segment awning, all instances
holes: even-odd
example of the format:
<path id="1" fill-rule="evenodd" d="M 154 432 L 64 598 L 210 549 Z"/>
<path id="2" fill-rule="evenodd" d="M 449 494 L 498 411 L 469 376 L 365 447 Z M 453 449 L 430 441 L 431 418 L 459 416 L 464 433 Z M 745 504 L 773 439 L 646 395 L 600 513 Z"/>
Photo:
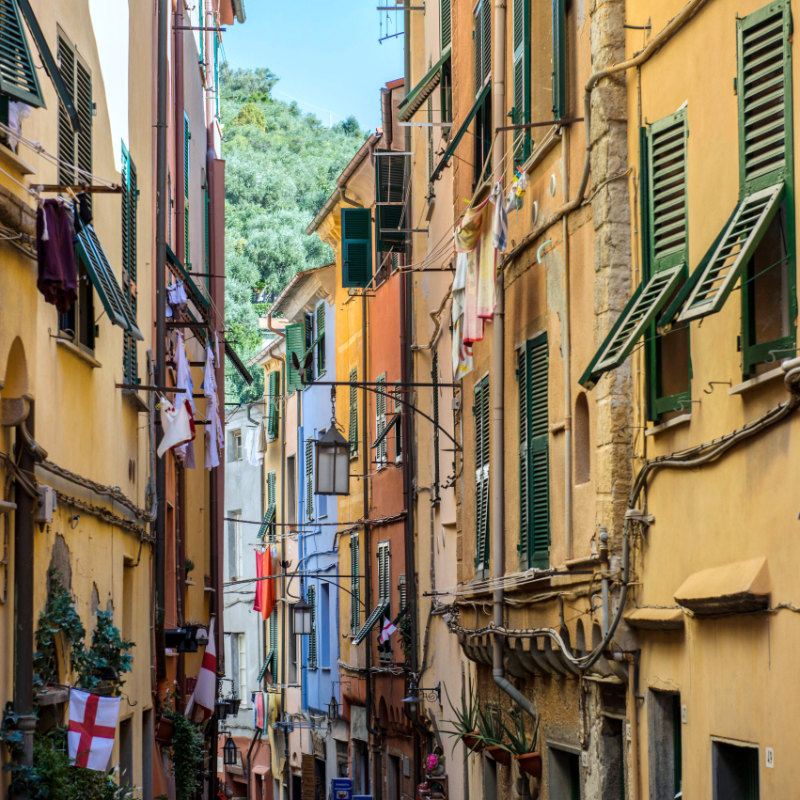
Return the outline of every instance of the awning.
<path id="1" fill-rule="evenodd" d="M 745 613 L 763 610 L 769 607 L 770 593 L 770 584 L 766 558 L 758 557 L 750 560 L 731 563 L 699 571 L 691 574 L 675 592 L 675 601 L 681 606 L 693 612 L 695 616 L 736 613 Z"/>
<path id="2" fill-rule="evenodd" d="M 230 344 L 226 341 L 224 345 L 225 354 L 247 385 L 252 385 L 253 381 L 253 378 L 247 368 L 235 352 Z"/>
<path id="3" fill-rule="evenodd" d="M 379 620 L 384 614 L 389 605 L 389 600 L 381 600 L 371 614 L 363 626 L 352 640 L 352 645 L 357 645 L 361 643 Z"/>
<path id="4" fill-rule="evenodd" d="M 447 165 L 450 159 L 453 155 L 461 139 L 466 132 L 472 122 L 478 111 L 485 101 L 491 88 L 491 84 L 487 83 L 478 95 L 475 102 L 464 121 L 459 128 L 451 140 L 442 158 L 431 175 L 430 180 L 432 183 L 436 179 Z"/>
<path id="5" fill-rule="evenodd" d="M 254 765 L 251 770 L 252 774 L 257 775 L 265 775 L 269 773 L 269 766 L 265 765 Z"/>
<path id="6" fill-rule="evenodd" d="M 406 123 L 422 105 L 442 81 L 442 69 L 450 58 L 449 48 L 440 59 L 416 85 L 411 90 L 398 106 L 398 118 Z"/>
<path id="7" fill-rule="evenodd" d="M 111 322 L 127 331 L 136 339 L 143 340 L 143 336 L 137 325 L 131 308 L 112 270 L 105 253 L 92 226 L 87 224 L 77 236 L 75 250 L 96 290 Z"/>

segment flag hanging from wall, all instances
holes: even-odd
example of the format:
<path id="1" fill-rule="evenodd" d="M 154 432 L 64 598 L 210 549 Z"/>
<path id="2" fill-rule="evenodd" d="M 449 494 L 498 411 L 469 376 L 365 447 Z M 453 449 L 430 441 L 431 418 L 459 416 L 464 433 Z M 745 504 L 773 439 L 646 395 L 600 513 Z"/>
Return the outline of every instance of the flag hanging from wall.
<path id="1" fill-rule="evenodd" d="M 117 720 L 122 697 L 106 697 L 75 689 L 70 689 L 69 701 L 68 752 L 71 763 L 75 766 L 105 772 L 113 749 Z"/>
<path id="2" fill-rule="evenodd" d="M 384 619 L 381 631 L 379 638 L 379 643 L 382 644 L 388 641 L 390 637 L 397 629 L 396 625 L 391 622 L 388 617 Z"/>
<path id="3" fill-rule="evenodd" d="M 196 684 L 186 709 L 185 716 L 190 719 L 195 704 L 203 709 L 203 717 L 207 718 L 214 712 L 217 692 L 217 669 L 216 646 L 214 630 L 215 621 L 212 616 L 208 634 L 208 642 L 206 646 Z"/>

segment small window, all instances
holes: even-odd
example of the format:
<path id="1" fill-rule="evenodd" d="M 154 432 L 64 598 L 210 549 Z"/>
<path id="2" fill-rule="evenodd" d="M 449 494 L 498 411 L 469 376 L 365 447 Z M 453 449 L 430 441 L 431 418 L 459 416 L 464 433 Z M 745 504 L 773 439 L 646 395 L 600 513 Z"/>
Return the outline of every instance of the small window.
<path id="1" fill-rule="evenodd" d="M 551 800 L 580 800 L 581 794 L 580 757 L 579 753 L 559 748 L 549 747 L 549 796 Z M 617 796 L 624 797 L 624 792 Z M 604 795 L 610 797 L 614 795 Z"/>
<path id="2" fill-rule="evenodd" d="M 713 800 L 756 800 L 760 797 L 759 786 L 759 752 L 758 747 L 713 741 L 712 749 Z"/>
<path id="3" fill-rule="evenodd" d="M 229 442 L 228 455 L 228 461 L 238 461 L 242 460 L 242 454 L 243 447 L 241 430 L 231 431 Z"/>
<path id="4" fill-rule="evenodd" d="M 588 401 L 585 393 L 581 392 L 576 397 L 574 419 L 574 480 L 576 484 L 584 484 L 590 480 L 591 458 L 590 430 Z"/>
<path id="5" fill-rule="evenodd" d="M 672 800 L 680 796 L 682 781 L 682 760 L 680 694 L 676 693 L 651 690 L 648 697 L 649 776 L 651 800 Z"/>
<path id="6" fill-rule="evenodd" d="M 59 335 L 72 341 L 89 351 L 94 351 L 95 333 L 94 310 L 94 294 L 93 285 L 81 260 L 76 258 L 77 262 L 78 287 L 77 298 L 71 309 L 65 313 L 59 313 Z"/>

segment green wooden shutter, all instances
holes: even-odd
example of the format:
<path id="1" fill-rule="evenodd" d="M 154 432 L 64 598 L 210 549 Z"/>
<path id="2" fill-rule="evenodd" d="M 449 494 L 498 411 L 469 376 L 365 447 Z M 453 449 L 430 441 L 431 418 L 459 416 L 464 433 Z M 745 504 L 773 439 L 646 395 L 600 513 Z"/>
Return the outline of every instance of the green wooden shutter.
<path id="1" fill-rule="evenodd" d="M 316 597 L 316 590 L 314 586 L 309 586 L 307 592 L 307 602 L 310 607 L 311 627 L 311 632 L 308 641 L 308 669 L 317 670 L 317 626 Z"/>
<path id="2" fill-rule="evenodd" d="M 755 191 L 792 176 L 791 124 L 792 114 L 791 67 L 791 19 L 789 3 L 785 0 L 779 0 L 737 21 L 737 43 L 738 65 L 737 91 L 739 115 L 740 183 L 743 193 Z"/>
<path id="3" fill-rule="evenodd" d="M 391 597 L 391 575 L 390 552 L 390 545 L 387 541 L 379 544 L 378 549 L 378 578 L 379 602 L 390 603 Z"/>
<path id="4" fill-rule="evenodd" d="M 490 499 L 489 491 L 490 479 L 489 469 L 490 451 L 490 403 L 489 380 L 487 375 L 476 386 L 474 392 L 473 411 L 475 427 L 475 487 L 476 509 L 475 519 L 476 529 L 476 550 L 475 563 L 477 569 L 487 569 L 489 565 Z"/>
<path id="5" fill-rule="evenodd" d="M 314 441 L 308 437 L 305 442 L 305 467 L 306 489 L 306 516 L 308 520 L 314 520 L 314 492 L 313 469 Z"/>
<path id="6" fill-rule="evenodd" d="M 122 238 L 122 286 L 123 292 L 134 321 L 137 313 L 137 301 L 135 288 L 137 277 L 137 229 L 136 224 L 137 216 L 138 194 L 136 170 L 127 148 L 122 144 L 121 208 L 122 214 L 121 224 Z M 136 340 L 127 329 L 123 336 L 123 374 L 125 383 L 138 383 L 138 369 Z"/>
<path id="7" fill-rule="evenodd" d="M 529 444 L 530 375 L 527 367 L 528 357 L 528 350 L 526 345 L 519 349 L 517 371 L 519 406 L 519 464 L 520 534 L 518 547 L 521 567 L 526 569 L 529 565 L 529 542 L 531 538 L 530 493 Z"/>
<path id="8" fill-rule="evenodd" d="M 434 141 L 433 126 L 427 127 L 427 175 L 430 176 L 434 168 Z M 432 97 L 429 97 L 427 101 L 427 119 L 429 122 L 433 120 L 433 104 Z M 445 118 L 442 113 L 441 118 L 443 121 Z"/>
<path id="9" fill-rule="evenodd" d="M 371 214 L 370 209 L 351 208 L 341 210 L 343 276 L 342 277 L 342 287 L 365 288 L 372 279 L 372 259 Z"/>
<path id="10" fill-rule="evenodd" d="M 301 389 L 303 385 L 299 372 L 292 364 L 292 354 L 296 355 L 298 362 L 302 362 L 305 351 L 305 327 L 303 323 L 294 323 L 286 326 L 285 331 L 286 358 L 287 376 L 287 393 L 290 394 Z"/>
<path id="11" fill-rule="evenodd" d="M 512 124 L 530 124 L 531 102 L 531 33 L 530 0 L 514 0 L 513 13 L 513 78 L 514 106 L 512 112 Z M 530 153 L 531 135 L 529 130 L 515 130 L 514 135 L 514 148 L 515 160 L 519 163 L 526 161 Z"/>
<path id="12" fill-rule="evenodd" d="M 482 29 L 481 37 L 482 53 L 482 83 L 485 82 L 491 73 L 491 44 L 492 36 L 491 32 L 492 28 L 491 18 L 492 14 L 492 5 L 491 0 L 483 0 L 481 25 Z"/>
<path id="13" fill-rule="evenodd" d="M 452 25 L 451 24 L 451 0 L 440 0 L 440 45 L 442 53 L 451 46 Z"/>
<path id="14" fill-rule="evenodd" d="M 0 92 L 34 107 L 41 107 L 45 105 L 21 21 L 19 10 L 16 0 L 0 0 Z"/>
<path id="15" fill-rule="evenodd" d="M 279 430 L 279 406 L 280 384 L 280 374 L 278 370 L 273 370 L 268 373 L 268 379 L 267 424 L 267 435 L 269 442 L 277 438 Z"/>
<path id="16" fill-rule="evenodd" d="M 357 369 L 353 368 L 350 373 L 349 380 L 351 384 L 349 394 L 349 433 L 350 453 L 351 457 L 357 455 L 358 451 L 358 391 L 357 386 L 351 385 L 357 381 Z"/>
<path id="17" fill-rule="evenodd" d="M 351 612 L 350 617 L 351 631 L 354 636 L 358 631 L 360 624 L 360 545 L 358 533 L 353 533 L 350 538 L 351 566 L 351 595 L 350 600 Z"/>
<path id="18" fill-rule="evenodd" d="M 552 89 L 553 105 L 553 114 L 555 119 L 563 119 L 566 115 L 566 93 L 567 71 L 566 48 L 566 0 L 552 0 L 552 35 L 553 57 Z"/>
<path id="19" fill-rule="evenodd" d="M 58 183 L 72 186 L 75 180 L 74 170 L 76 146 L 76 136 L 70 118 L 63 106 L 60 102 L 58 110 L 58 135 L 57 140 L 58 172 Z M 71 99 L 75 100 L 75 54 L 72 46 L 64 37 L 58 36 L 57 53 L 59 69 L 62 80 Z M 78 116 L 82 125 L 82 115 Z"/>
<path id="20" fill-rule="evenodd" d="M 316 373 L 317 377 L 321 376 L 325 371 L 325 303 L 323 300 L 316 308 L 315 312 L 316 334 Z"/>
<path id="21" fill-rule="evenodd" d="M 183 155 L 184 183 L 184 195 L 185 199 L 189 199 L 190 181 L 190 140 L 191 136 L 189 119 L 188 114 L 184 111 L 184 125 L 183 144 L 184 148 Z"/>
<path id="22" fill-rule="evenodd" d="M 481 46 L 482 35 L 481 16 L 482 4 L 480 4 L 474 12 L 473 27 L 473 54 L 474 64 L 475 92 L 478 96 L 483 86 L 483 76 L 482 45 Z"/>
<path id="23" fill-rule="evenodd" d="M 269 620 L 269 632 L 270 648 L 273 652 L 272 665 L 272 675 L 274 683 L 279 683 L 279 664 L 280 660 L 279 655 L 278 626 L 278 612 L 276 608 L 271 614 Z"/>
<path id="24" fill-rule="evenodd" d="M 385 373 L 376 379 L 377 386 L 376 399 L 376 439 L 380 439 L 386 426 L 386 377 Z M 377 462 L 379 467 L 387 464 L 387 454 L 388 450 L 386 441 L 386 437 L 383 437 L 377 447 Z"/>
<path id="25" fill-rule="evenodd" d="M 80 171 L 76 176 L 77 181 L 81 183 L 91 183 L 91 176 L 93 164 L 92 149 L 92 132 L 94 113 L 91 76 L 89 71 L 80 60 L 76 60 L 76 105 L 81 128 L 76 135 L 77 141 L 77 159 L 76 164 Z M 92 195 L 89 194 L 87 199 L 90 209 L 92 205 Z"/>
<path id="26" fill-rule="evenodd" d="M 276 475 L 275 471 L 269 471 L 267 475 L 267 503 L 268 505 L 267 514 L 270 523 L 274 523 L 276 512 Z M 276 530 L 274 524 L 269 524 L 267 530 L 267 540 L 270 542 L 276 542 Z"/>
<path id="27" fill-rule="evenodd" d="M 528 547 L 530 566 L 540 568 L 549 567 L 550 529 L 549 500 L 549 468 L 548 351 L 546 333 L 527 343 L 530 405 L 528 430 L 530 497 L 530 537 Z"/>

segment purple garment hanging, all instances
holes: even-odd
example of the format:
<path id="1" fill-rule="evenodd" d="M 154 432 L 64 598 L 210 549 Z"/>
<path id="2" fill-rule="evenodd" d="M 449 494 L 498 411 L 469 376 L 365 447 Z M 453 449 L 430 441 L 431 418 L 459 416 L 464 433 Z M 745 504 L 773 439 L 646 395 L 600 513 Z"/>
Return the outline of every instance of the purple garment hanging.
<path id="1" fill-rule="evenodd" d="M 37 250 L 38 272 L 37 287 L 48 303 L 54 304 L 60 312 L 65 313 L 70 310 L 76 300 L 78 283 L 73 242 L 73 234 L 69 212 L 56 199 L 45 200 L 37 212 Z"/>

